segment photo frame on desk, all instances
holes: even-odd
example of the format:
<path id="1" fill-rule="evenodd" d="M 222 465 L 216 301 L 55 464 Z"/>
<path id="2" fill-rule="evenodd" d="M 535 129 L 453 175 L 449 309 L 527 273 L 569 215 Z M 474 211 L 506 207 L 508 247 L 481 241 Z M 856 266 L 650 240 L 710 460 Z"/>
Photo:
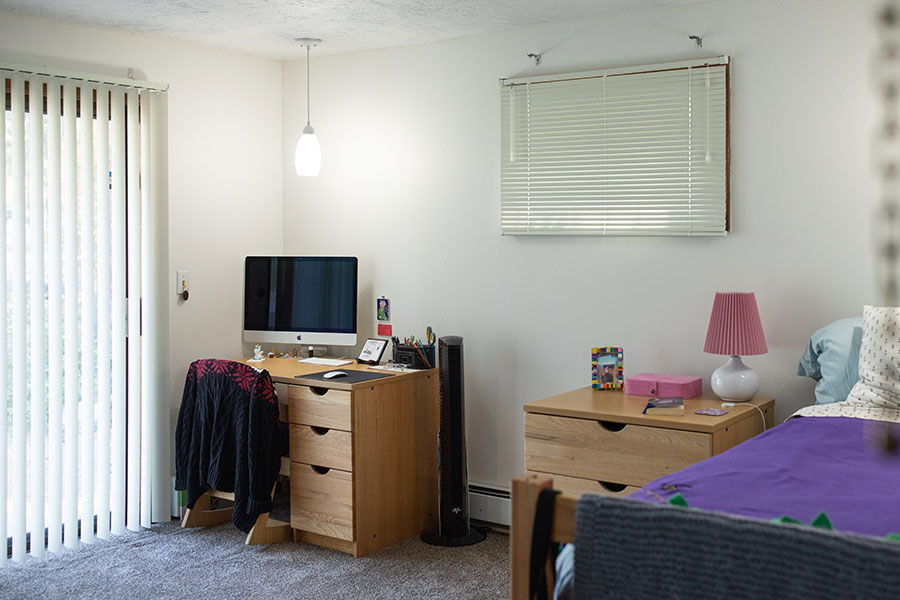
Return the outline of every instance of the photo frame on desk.
<path id="1" fill-rule="evenodd" d="M 596 347 L 592 349 L 592 389 L 622 389 L 624 386 L 623 367 L 623 348 L 619 347 Z"/>
<path id="2" fill-rule="evenodd" d="M 368 338 L 357 359 L 357 363 L 364 364 L 377 365 L 379 363 L 388 343 L 388 339 Z"/>

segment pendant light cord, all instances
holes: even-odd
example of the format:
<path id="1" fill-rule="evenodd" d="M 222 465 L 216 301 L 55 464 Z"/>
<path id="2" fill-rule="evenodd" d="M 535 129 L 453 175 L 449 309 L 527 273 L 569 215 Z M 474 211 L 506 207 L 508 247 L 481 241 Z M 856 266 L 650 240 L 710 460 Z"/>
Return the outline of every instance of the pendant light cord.
<path id="1" fill-rule="evenodd" d="M 307 51 L 307 125 L 311 124 L 310 123 L 310 67 L 309 63 L 310 49 L 310 45 L 306 45 Z"/>
<path id="2" fill-rule="evenodd" d="M 317 45 L 323 41 L 321 39 L 315 38 L 302 37 L 300 38 L 296 38 L 296 41 L 306 48 L 307 94 L 307 121 L 306 125 L 310 127 L 310 115 L 311 111 L 310 102 L 311 98 L 310 83 L 310 52 L 312 47 Z"/>

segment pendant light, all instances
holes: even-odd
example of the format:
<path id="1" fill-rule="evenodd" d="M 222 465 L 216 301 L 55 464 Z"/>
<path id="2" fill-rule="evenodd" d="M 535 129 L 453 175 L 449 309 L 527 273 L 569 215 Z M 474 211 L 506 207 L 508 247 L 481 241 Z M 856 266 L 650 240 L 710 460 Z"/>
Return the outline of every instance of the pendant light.
<path id="1" fill-rule="evenodd" d="M 318 176 L 321 164 L 321 150 L 319 142 L 309 119 L 309 52 L 311 47 L 315 46 L 323 40 L 312 38 L 297 38 L 297 42 L 306 47 L 307 53 L 307 121 L 295 150 L 295 168 L 298 176 Z"/>

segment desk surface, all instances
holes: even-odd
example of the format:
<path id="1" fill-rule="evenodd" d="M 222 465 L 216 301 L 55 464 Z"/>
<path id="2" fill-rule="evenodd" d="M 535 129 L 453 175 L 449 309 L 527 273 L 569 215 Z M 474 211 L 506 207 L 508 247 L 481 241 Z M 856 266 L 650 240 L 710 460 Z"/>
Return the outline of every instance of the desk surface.
<path id="1" fill-rule="evenodd" d="M 710 433 L 732 426 L 748 417 L 748 413 L 759 414 L 752 404 L 765 411 L 773 408 L 774 400 L 770 398 L 756 397 L 751 401 L 727 408 L 728 414 L 719 417 L 698 415 L 693 411 L 705 408 L 721 408 L 721 400 L 710 392 L 705 392 L 699 396 L 684 400 L 684 415 L 642 415 L 649 397 L 641 395 L 626 395 L 622 390 L 595 390 L 589 386 L 536 401 L 524 405 L 524 412 L 626 423 Z M 771 426 L 771 416 L 767 417 L 767 426 Z"/>
<path id="2" fill-rule="evenodd" d="M 241 359 L 241 361 L 256 368 L 267 370 L 274 382 L 290 384 L 300 384 L 323 388 L 345 390 L 352 390 L 360 387 L 375 386 L 390 382 L 395 382 L 399 378 L 412 378 L 435 374 L 438 369 L 409 369 L 404 372 L 396 372 L 377 369 L 372 369 L 369 365 L 359 364 L 354 361 L 345 365 L 337 366 L 320 365 L 298 362 L 297 358 L 268 358 L 258 362 L 253 362 L 248 359 Z M 332 371 L 337 370 L 352 371 L 365 371 L 374 373 L 387 374 L 392 376 L 351 384 L 342 382 L 340 378 L 331 380 L 305 379 L 301 376 Z"/>

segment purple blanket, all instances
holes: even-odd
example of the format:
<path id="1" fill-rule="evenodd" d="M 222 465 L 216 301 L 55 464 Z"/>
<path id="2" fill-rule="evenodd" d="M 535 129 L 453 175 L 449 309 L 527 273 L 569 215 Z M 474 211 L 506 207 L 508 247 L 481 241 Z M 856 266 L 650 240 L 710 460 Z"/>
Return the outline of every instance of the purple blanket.
<path id="1" fill-rule="evenodd" d="M 680 491 L 691 507 L 769 520 L 784 515 L 809 523 L 820 512 L 825 512 L 836 530 L 878 536 L 900 532 L 900 455 L 882 456 L 871 441 L 881 423 L 843 417 L 813 417 L 793 419 L 714 457 L 651 482 L 630 497 L 659 504 Z"/>

